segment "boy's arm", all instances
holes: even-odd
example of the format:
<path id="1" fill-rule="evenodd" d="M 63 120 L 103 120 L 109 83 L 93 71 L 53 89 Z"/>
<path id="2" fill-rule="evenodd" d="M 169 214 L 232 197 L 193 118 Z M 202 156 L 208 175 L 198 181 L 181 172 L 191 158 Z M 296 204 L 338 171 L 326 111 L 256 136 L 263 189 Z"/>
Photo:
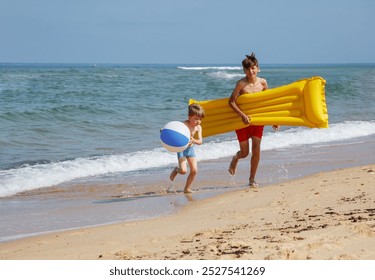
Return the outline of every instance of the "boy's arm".
<path id="1" fill-rule="evenodd" d="M 262 79 L 261 81 L 263 88 L 262 92 L 263 91 L 264 91 L 268 89 L 268 85 L 266 79 Z"/>
<path id="2" fill-rule="evenodd" d="M 228 103 L 231 108 L 239 115 L 244 123 L 245 124 L 250 124 L 250 122 L 251 118 L 242 112 L 240 108 L 237 106 L 236 101 L 239 96 L 240 91 L 242 87 L 240 81 L 238 81 L 229 99 Z"/>
<path id="3" fill-rule="evenodd" d="M 201 125 L 198 125 L 197 128 L 197 139 L 193 137 L 191 137 L 191 140 L 193 144 L 201 145 L 203 142 L 202 132 L 202 128 Z"/>

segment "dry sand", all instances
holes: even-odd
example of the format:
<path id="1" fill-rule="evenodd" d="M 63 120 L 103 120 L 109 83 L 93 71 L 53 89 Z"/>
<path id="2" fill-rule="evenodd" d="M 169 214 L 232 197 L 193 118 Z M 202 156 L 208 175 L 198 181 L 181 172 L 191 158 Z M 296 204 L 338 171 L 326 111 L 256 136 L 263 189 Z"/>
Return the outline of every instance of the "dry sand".
<path id="1" fill-rule="evenodd" d="M 352 259 L 375 260 L 375 179 L 374 164 L 366 166 L 337 170 L 279 184 L 260 188 L 235 191 L 201 201 L 194 201 L 174 214 L 154 219 L 66 231 L 0 243 L 0 259 L 147 259 L 275 259 L 279 260 L 290 259 Z"/>

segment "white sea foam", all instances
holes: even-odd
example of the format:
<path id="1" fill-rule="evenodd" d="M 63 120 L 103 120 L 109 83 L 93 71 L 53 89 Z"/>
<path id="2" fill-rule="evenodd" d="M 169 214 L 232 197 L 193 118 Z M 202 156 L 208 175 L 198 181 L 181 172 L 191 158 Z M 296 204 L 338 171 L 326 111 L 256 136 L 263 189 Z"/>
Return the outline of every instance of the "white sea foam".
<path id="1" fill-rule="evenodd" d="M 216 71 L 218 72 L 213 72 L 206 74 L 209 76 L 215 78 L 222 79 L 226 79 L 228 80 L 233 79 L 237 79 L 245 77 L 243 73 L 234 73 L 223 71 Z"/>
<path id="2" fill-rule="evenodd" d="M 329 125 L 331 126 L 327 129 L 312 129 L 299 127 L 295 128 L 290 128 L 284 131 L 282 130 L 276 133 L 273 132 L 265 133 L 262 140 L 262 151 L 280 149 L 293 149 L 293 147 L 304 145 L 317 145 L 328 144 L 333 142 L 346 141 L 360 137 L 375 135 L 375 121 L 352 121 Z M 204 160 L 214 159 L 222 157 L 232 156 L 238 149 L 238 145 L 237 140 L 230 140 L 196 147 L 199 159 Z"/>
<path id="3" fill-rule="evenodd" d="M 88 158 L 80 158 L 59 162 L 26 166 L 14 169 L 0 171 L 0 196 L 8 196 L 23 191 L 52 186 L 69 182 L 74 180 L 110 174 L 122 173 L 145 170 L 152 168 L 158 168 L 176 163 L 176 156 L 162 148 L 154 148 L 156 149 L 123 154 Z M 285 149 L 292 149 L 297 146 L 304 145 L 317 145 L 328 144 L 332 142 L 348 141 L 360 137 L 375 135 L 375 121 L 352 121 L 333 124 L 327 129 L 322 129 L 292 128 L 275 133 L 271 132 L 264 134 L 262 145 L 262 150 Z M 232 139 L 207 142 L 201 146 L 196 146 L 197 157 L 200 161 L 216 159 L 233 155 L 238 150 L 238 145 L 237 140 L 233 137 Z"/>
<path id="4" fill-rule="evenodd" d="M 196 70 L 200 71 L 205 70 L 239 70 L 243 69 L 241 67 L 233 66 L 190 66 L 192 67 L 184 66 L 179 66 L 178 69 L 187 70 Z"/>
<path id="5" fill-rule="evenodd" d="M 177 68 L 180 69 L 184 70 L 201 71 L 208 71 L 207 75 L 210 77 L 214 78 L 230 80 L 233 79 L 238 79 L 244 77 L 244 75 L 242 72 L 242 68 L 241 67 L 231 66 L 203 66 L 185 67 L 181 66 Z M 212 70 L 217 70 L 215 71 L 210 71 Z M 237 72 L 241 71 L 240 73 Z"/>
<path id="6" fill-rule="evenodd" d="M 142 151 L 119 155 L 114 155 L 90 158 L 79 158 L 67 161 L 33 165 L 20 167 L 21 168 L 0 171 L 0 196 L 8 196 L 23 191 L 56 185 L 78 179 L 93 176 L 98 176 L 112 173 L 123 172 L 129 172 L 144 169 L 152 168 L 169 164 L 175 161 L 175 155 L 167 152 L 162 148 L 158 148 L 151 151 Z M 155 158 L 159 159 L 156 162 Z"/>

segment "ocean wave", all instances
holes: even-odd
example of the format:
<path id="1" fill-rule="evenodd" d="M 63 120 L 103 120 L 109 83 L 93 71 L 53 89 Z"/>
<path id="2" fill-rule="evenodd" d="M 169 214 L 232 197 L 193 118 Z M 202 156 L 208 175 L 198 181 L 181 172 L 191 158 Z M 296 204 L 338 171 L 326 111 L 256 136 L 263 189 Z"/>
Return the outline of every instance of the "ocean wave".
<path id="1" fill-rule="evenodd" d="M 346 141 L 360 137 L 375 135 L 375 121 L 349 121 L 335 124 L 331 124 L 329 128 L 325 129 L 297 127 L 289 128 L 283 131 L 281 126 L 281 131 L 276 132 L 265 132 L 262 140 L 262 150 L 290 149 L 304 145 L 319 145 L 324 143 L 327 144 L 334 142 Z M 196 147 L 197 154 L 200 160 L 209 160 L 221 157 L 227 157 L 232 156 L 238 149 L 238 145 L 237 140 L 230 140 L 226 141 L 222 141 L 208 145 L 204 145 Z"/>
<path id="2" fill-rule="evenodd" d="M 196 70 L 200 71 L 205 70 L 242 70 L 242 68 L 241 67 L 233 66 L 185 66 L 179 66 L 178 69 L 187 70 Z"/>
<path id="3" fill-rule="evenodd" d="M 222 71 L 216 71 L 218 72 L 213 72 L 206 74 L 209 76 L 214 78 L 223 79 L 231 80 L 232 79 L 239 79 L 244 77 L 244 74 L 242 73 L 233 73 Z"/>
<path id="4" fill-rule="evenodd" d="M 168 153 L 162 148 L 158 148 L 150 151 L 142 151 L 120 155 L 114 155 L 86 158 L 80 158 L 59 162 L 55 162 L 43 164 L 25 165 L 19 168 L 0 171 L 0 196 L 6 196 L 13 195 L 20 192 L 29 190 L 57 185 L 78 179 L 82 179 L 88 177 L 105 175 L 110 173 L 127 172 L 143 169 L 147 169 L 170 164 L 176 161 L 175 155 Z M 153 160 L 157 157 L 158 161 Z"/>
<path id="5" fill-rule="evenodd" d="M 175 154 L 170 153 L 162 148 L 156 148 L 154 149 L 116 155 L 111 155 L 86 158 L 79 158 L 57 162 L 51 162 L 39 163 L 31 165 L 24 165 L 18 168 L 6 170 L 0 170 L 0 196 L 6 196 L 13 195 L 20 192 L 34 189 L 53 186 L 69 182 L 75 180 L 110 174 L 123 173 L 137 171 L 143 171 L 152 168 L 160 168 L 177 163 Z M 350 121 L 333 124 L 327 129 L 311 129 L 299 127 L 295 128 L 288 128 L 277 133 L 271 132 L 265 132 L 262 142 L 262 150 L 289 149 L 303 145 L 320 145 L 327 143 L 355 140 L 355 138 L 375 135 L 375 121 Z M 208 140 L 204 145 L 196 146 L 196 153 L 200 161 L 209 160 L 232 156 L 238 149 L 238 144 L 236 139 L 233 137 L 229 139 L 219 140 Z"/>
<path id="6" fill-rule="evenodd" d="M 178 69 L 186 70 L 199 71 L 208 71 L 206 74 L 210 77 L 214 78 L 230 80 L 232 79 L 236 79 L 243 78 L 244 76 L 243 72 L 241 67 L 227 66 L 195 66 L 187 67 L 179 66 Z M 217 70 L 215 71 L 210 71 L 211 70 Z M 237 72 L 240 71 L 240 73 Z"/>

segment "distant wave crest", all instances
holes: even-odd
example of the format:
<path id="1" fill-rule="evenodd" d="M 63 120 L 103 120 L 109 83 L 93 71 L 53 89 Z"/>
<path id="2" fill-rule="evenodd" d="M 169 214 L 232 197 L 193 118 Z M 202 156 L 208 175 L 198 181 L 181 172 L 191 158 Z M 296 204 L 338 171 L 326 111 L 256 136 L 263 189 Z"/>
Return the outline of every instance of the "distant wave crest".
<path id="1" fill-rule="evenodd" d="M 243 69 L 241 67 L 233 66 L 179 66 L 178 69 L 187 70 L 196 70 L 200 71 L 205 70 L 239 70 Z"/>
<path id="2" fill-rule="evenodd" d="M 244 75 L 242 72 L 238 73 L 238 71 L 242 70 L 242 67 L 232 66 L 184 66 L 179 66 L 178 69 L 196 71 L 206 71 L 208 72 L 206 74 L 210 77 L 220 79 L 227 79 L 225 80 L 238 79 L 244 77 Z"/>
<path id="3" fill-rule="evenodd" d="M 209 73 L 207 75 L 214 78 L 223 79 L 239 79 L 244 77 L 244 74 L 225 72 L 227 71 L 219 71 L 215 72 Z"/>

